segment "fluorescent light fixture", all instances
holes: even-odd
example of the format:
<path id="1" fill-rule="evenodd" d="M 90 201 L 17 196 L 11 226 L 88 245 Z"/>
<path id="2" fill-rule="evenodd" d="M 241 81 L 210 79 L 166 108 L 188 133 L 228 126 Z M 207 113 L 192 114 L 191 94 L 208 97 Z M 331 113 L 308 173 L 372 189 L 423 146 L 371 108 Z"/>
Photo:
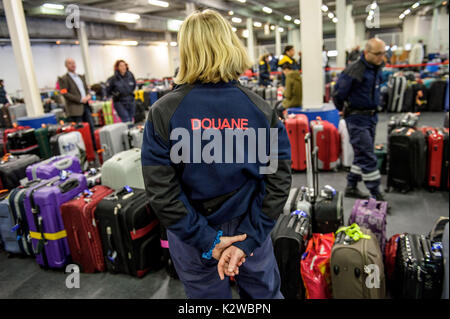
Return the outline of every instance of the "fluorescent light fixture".
<path id="1" fill-rule="evenodd" d="M 246 3 L 246 0 L 236 0 L 241 3 Z"/>
<path id="2" fill-rule="evenodd" d="M 242 35 L 244 38 L 248 38 L 249 34 L 249 32 L 246 28 L 244 31 L 243 29 Z"/>
<path id="3" fill-rule="evenodd" d="M 405 49 L 406 51 L 410 51 L 412 47 L 413 46 L 409 43 L 405 44 Z"/>
<path id="4" fill-rule="evenodd" d="M 237 31 L 237 28 L 236 27 L 232 27 L 232 31 L 235 32 Z"/>
<path id="5" fill-rule="evenodd" d="M 375 10 L 377 7 L 378 6 L 376 2 L 375 1 L 371 4 L 370 8 L 373 10 Z"/>
<path id="6" fill-rule="evenodd" d="M 395 51 L 399 48 L 397 47 L 399 46 L 396 45 L 392 46 L 391 50 L 394 51 Z"/>
<path id="7" fill-rule="evenodd" d="M 284 32 L 284 28 L 280 27 L 278 28 L 279 32 Z"/>
<path id="8" fill-rule="evenodd" d="M 402 13 L 399 17 L 399 19 L 404 19 L 405 17 L 404 13 Z"/>
<path id="9" fill-rule="evenodd" d="M 262 11 L 266 13 L 271 14 L 273 10 L 271 8 L 267 7 L 263 7 Z"/>
<path id="10" fill-rule="evenodd" d="M 385 51 L 388 51 L 390 47 L 391 46 L 386 45 L 385 47 Z"/>
<path id="11" fill-rule="evenodd" d="M 294 22 L 294 23 L 298 25 L 302 22 L 298 19 L 295 19 Z"/>
<path id="12" fill-rule="evenodd" d="M 46 3 L 41 6 L 48 9 L 63 10 L 64 10 L 64 5 L 58 4 Z"/>
<path id="13" fill-rule="evenodd" d="M 407 15 L 412 12 L 410 11 L 412 10 L 408 9 L 404 11 L 404 14 Z"/>
<path id="14" fill-rule="evenodd" d="M 338 51 L 336 50 L 331 50 L 327 52 L 327 56 L 330 57 L 337 57 L 338 53 Z"/>
<path id="15" fill-rule="evenodd" d="M 284 18 L 286 21 L 291 21 L 292 19 L 292 17 L 288 15 L 285 15 Z"/>
<path id="16" fill-rule="evenodd" d="M 413 4 L 412 7 L 414 9 L 420 6 L 420 4 L 421 3 L 417 2 Z"/>
<path id="17" fill-rule="evenodd" d="M 331 11 L 328 15 L 329 18 L 332 19 L 334 18 L 334 15 Z"/>
<path id="18" fill-rule="evenodd" d="M 137 14 L 121 12 L 115 14 L 115 21 L 119 22 L 132 23 L 136 23 L 140 18 L 141 17 Z"/>
<path id="19" fill-rule="evenodd" d="M 233 11 L 229 11 L 228 14 L 229 15 L 231 16 L 235 14 L 234 13 Z"/>
<path id="20" fill-rule="evenodd" d="M 169 31 L 179 31 L 183 22 L 182 20 L 169 19 L 167 22 L 167 27 Z"/>
<path id="21" fill-rule="evenodd" d="M 271 31 L 275 30 L 275 26 L 273 25 L 271 25 L 270 28 L 270 30 L 273 30 Z"/>
<path id="22" fill-rule="evenodd" d="M 337 17 L 335 17 L 331 20 L 335 23 L 339 22 L 338 21 Z"/>
<path id="23" fill-rule="evenodd" d="M 367 18 L 368 22 L 369 21 L 373 20 L 373 16 L 371 15 L 370 14 Z"/>
<path id="24" fill-rule="evenodd" d="M 232 22 L 237 23 L 241 23 L 242 21 L 242 19 L 238 17 L 233 17 L 232 20 Z"/>
<path id="25" fill-rule="evenodd" d="M 165 1 L 153 0 L 148 0 L 148 4 L 156 6 L 165 7 L 165 8 L 169 7 L 169 3 Z"/>
<path id="26" fill-rule="evenodd" d="M 321 9 L 323 12 L 327 12 L 328 11 L 328 7 L 326 5 L 322 5 L 321 8 Z"/>
<path id="27" fill-rule="evenodd" d="M 372 10 L 369 11 L 369 16 L 372 16 L 376 13 Z"/>
<path id="28" fill-rule="evenodd" d="M 122 41 L 121 40 L 120 45 L 127 46 L 137 46 L 138 44 L 138 42 L 136 41 Z"/>
<path id="29" fill-rule="evenodd" d="M 253 24 L 253 26 L 258 28 L 261 27 L 262 27 L 262 23 L 260 22 L 255 21 Z"/>
<path id="30" fill-rule="evenodd" d="M 171 43 L 170 41 L 170 46 L 175 47 L 177 46 L 177 42 L 172 41 Z"/>

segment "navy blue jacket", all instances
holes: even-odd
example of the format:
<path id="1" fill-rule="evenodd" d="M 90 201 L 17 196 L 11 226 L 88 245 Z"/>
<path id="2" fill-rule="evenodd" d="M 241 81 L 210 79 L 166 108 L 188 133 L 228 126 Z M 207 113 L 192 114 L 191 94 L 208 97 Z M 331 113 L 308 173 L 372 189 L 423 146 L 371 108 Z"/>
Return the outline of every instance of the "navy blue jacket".
<path id="1" fill-rule="evenodd" d="M 259 84 L 265 86 L 271 85 L 270 74 L 271 69 L 268 63 L 264 61 L 260 61 L 259 66 Z"/>
<path id="2" fill-rule="evenodd" d="M 0 104 L 5 104 L 9 103 L 6 97 L 6 93 L 7 94 L 3 86 L 0 86 Z"/>
<path id="3" fill-rule="evenodd" d="M 360 59 L 348 66 L 340 75 L 334 89 L 333 100 L 335 105 L 338 110 L 342 111 L 344 106 L 344 102 L 347 102 L 352 109 L 374 110 L 378 107 L 380 98 L 380 84 L 382 80 L 382 66 L 376 66 L 367 62 L 363 53 Z"/>
<path id="4" fill-rule="evenodd" d="M 123 77 L 118 70 L 114 75 L 107 80 L 107 95 L 113 97 L 114 101 L 119 102 L 127 102 L 134 101 L 134 91 L 136 87 L 136 81 L 133 74 L 128 70 Z"/>
<path id="5" fill-rule="evenodd" d="M 247 234 L 247 240 L 233 244 L 242 249 L 248 256 L 267 239 L 286 201 L 291 185 L 291 162 L 290 145 L 286 130 L 271 106 L 254 92 L 233 81 L 228 83 L 183 85 L 162 97 L 151 107 L 145 127 L 142 149 L 142 161 L 145 186 L 152 207 L 162 224 L 184 242 L 206 253 L 211 251 L 218 232 L 212 227 L 222 224 L 240 216 L 245 215 L 237 230 L 238 234 Z M 259 129 L 275 128 L 278 133 L 278 167 L 275 173 L 268 175 L 260 174 L 259 167 L 266 166 L 256 155 L 256 164 L 249 160 L 248 147 L 243 152 L 235 149 L 230 156 L 234 157 L 239 153 L 244 154 L 243 163 L 225 163 L 225 147 L 224 136 L 226 131 L 236 127 Z M 205 163 L 202 158 L 195 162 L 192 152 L 200 142 L 204 154 L 210 141 L 217 138 L 222 140 L 221 160 Z M 171 148 L 180 144 L 187 148 L 186 153 L 181 152 L 185 159 L 180 163 L 174 163 L 171 158 Z M 194 144 L 195 134 L 204 132 L 207 128 L 215 128 L 207 131 L 219 134 Z M 180 136 L 170 137 L 178 127 L 189 133 L 187 141 Z M 205 210 L 206 203 L 213 204 L 211 209 Z"/>

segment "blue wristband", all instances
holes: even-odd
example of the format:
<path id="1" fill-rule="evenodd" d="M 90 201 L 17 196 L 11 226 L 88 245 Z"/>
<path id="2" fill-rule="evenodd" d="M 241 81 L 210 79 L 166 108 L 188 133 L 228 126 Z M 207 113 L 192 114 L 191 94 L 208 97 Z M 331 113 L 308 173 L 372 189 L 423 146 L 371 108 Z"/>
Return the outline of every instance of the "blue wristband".
<path id="1" fill-rule="evenodd" d="M 220 238 L 223 234 L 224 233 L 220 230 L 219 230 L 213 244 L 211 248 L 207 253 L 203 253 L 202 256 L 204 259 L 208 259 L 208 260 L 212 258 L 212 253 L 215 247 L 219 242 L 220 244 Z"/>

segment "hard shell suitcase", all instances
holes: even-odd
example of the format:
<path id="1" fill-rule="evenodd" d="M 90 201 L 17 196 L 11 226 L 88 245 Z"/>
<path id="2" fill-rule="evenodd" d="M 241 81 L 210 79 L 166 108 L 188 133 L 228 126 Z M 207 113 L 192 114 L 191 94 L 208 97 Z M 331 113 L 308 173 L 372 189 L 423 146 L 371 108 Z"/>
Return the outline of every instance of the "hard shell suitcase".
<path id="1" fill-rule="evenodd" d="M 87 273 L 92 273 L 96 271 L 103 272 L 105 268 L 101 241 L 95 217 L 95 211 L 99 202 L 105 197 L 113 193 L 113 190 L 103 186 L 96 186 L 84 192 L 81 196 L 65 203 L 61 207 L 61 214 L 67 234 L 67 239 L 71 253 L 72 261 L 81 267 L 81 271 Z"/>
<path id="2" fill-rule="evenodd" d="M 314 121 L 311 121 L 310 125 L 313 138 L 313 147 L 318 146 L 319 149 L 318 154 L 318 169 L 325 170 L 331 170 L 336 169 L 339 163 L 340 151 L 340 138 L 338 130 L 334 125 L 327 121 L 321 121 L 320 118 Z"/>
<path id="3" fill-rule="evenodd" d="M 388 85 L 389 89 L 389 93 L 388 112 L 403 112 L 403 99 L 407 84 L 407 79 L 403 76 L 395 76 L 390 79 Z"/>
<path id="4" fill-rule="evenodd" d="M 426 128 L 422 132 L 426 135 L 428 148 L 427 163 L 427 185 L 433 189 L 440 188 L 441 184 L 441 175 L 443 155 L 444 143 L 444 136 L 435 129 Z"/>
<path id="5" fill-rule="evenodd" d="M 373 197 L 368 200 L 363 200 L 359 199 L 355 201 L 351 214 L 348 220 L 348 225 L 355 223 L 364 228 L 370 229 L 377 239 L 382 253 L 385 251 L 386 239 L 386 228 L 387 222 L 386 218 L 387 216 L 388 202 L 377 202 Z"/>
<path id="6" fill-rule="evenodd" d="M 102 185 L 106 186 L 112 189 L 117 190 L 121 189 L 126 185 L 141 189 L 145 189 L 145 186 L 142 172 L 141 159 L 141 149 L 133 149 L 116 154 L 102 164 Z"/>
<path id="7" fill-rule="evenodd" d="M 398 245 L 399 237 L 405 235 L 403 234 L 395 234 L 390 238 L 385 247 L 384 256 L 384 262 L 386 275 L 387 285 L 392 288 L 392 285 L 395 281 L 395 267 Z"/>
<path id="8" fill-rule="evenodd" d="M 342 152 L 341 153 L 341 165 L 346 168 L 350 168 L 352 165 L 354 158 L 354 153 L 353 148 L 350 142 L 350 137 L 347 128 L 346 122 L 343 118 L 339 122 L 339 126 L 338 130 L 340 135 L 341 147 Z"/>
<path id="9" fill-rule="evenodd" d="M 67 240 L 67 233 L 61 215 L 60 206 L 64 203 L 72 199 L 87 189 L 86 178 L 81 174 L 68 174 L 67 178 L 63 180 L 59 177 L 46 181 L 38 187 L 29 192 L 29 200 L 25 200 L 25 208 L 30 229 L 30 233 L 34 250 L 36 254 L 36 259 L 37 263 L 45 268 L 62 268 L 70 262 L 70 252 Z"/>
<path id="10" fill-rule="evenodd" d="M 92 162 L 95 161 L 95 152 L 89 123 L 85 122 L 81 123 L 75 124 L 74 125 L 75 130 L 81 133 L 83 141 L 85 146 L 86 154 L 86 158 L 88 162 Z"/>
<path id="11" fill-rule="evenodd" d="M 305 135 L 309 132 L 308 118 L 304 114 L 299 114 L 292 118 L 286 118 L 285 124 L 291 147 L 292 165 L 292 169 L 301 171 L 306 169 L 305 139 Z"/>
<path id="12" fill-rule="evenodd" d="M 141 277 L 151 270 L 159 270 L 162 265 L 162 254 L 160 240 L 160 232 L 159 221 L 151 210 L 149 201 L 144 190 L 126 187 L 107 196 L 99 203 L 95 212 L 95 216 L 98 221 L 102 242 L 102 246 L 107 270 L 113 273 L 123 273 Z"/>
<path id="13" fill-rule="evenodd" d="M 142 143 L 143 139 L 144 129 L 141 125 L 140 127 L 135 127 L 128 129 L 124 131 L 122 136 L 124 145 L 124 150 L 128 150 L 134 148 L 142 148 Z"/>
<path id="14" fill-rule="evenodd" d="M 28 180 L 41 179 L 50 179 L 54 177 L 59 175 L 62 170 L 70 171 L 73 173 L 82 173 L 80 161 L 77 157 L 69 155 L 63 155 L 59 156 L 56 156 L 44 161 L 28 166 L 26 170 L 26 173 Z"/>
<path id="15" fill-rule="evenodd" d="M 97 152 L 100 164 L 103 164 L 103 158 L 102 154 L 104 150 L 102 149 L 100 139 L 100 129 L 98 129 L 94 131 L 95 142 L 97 150 Z"/>
<path id="16" fill-rule="evenodd" d="M 18 126 L 17 124 L 13 124 L 13 128 L 9 128 L 4 130 L 3 133 L 3 150 L 5 154 L 8 153 L 8 148 L 7 150 L 8 142 L 8 136 L 11 132 L 12 133 L 22 130 L 25 130 L 31 128 L 28 126 Z"/>
<path id="17" fill-rule="evenodd" d="M 50 137 L 49 135 L 49 131 L 48 127 L 44 125 L 43 127 L 39 128 L 34 131 L 37 142 L 39 149 L 41 159 L 47 159 L 51 157 L 52 153 L 49 141 Z"/>
<path id="18" fill-rule="evenodd" d="M 7 146 L 8 152 L 14 155 L 20 155 L 31 154 L 40 155 L 39 147 L 36 138 L 35 131 L 32 127 L 27 129 L 21 130 L 7 134 Z"/>
<path id="19" fill-rule="evenodd" d="M 431 85 L 429 91 L 428 106 L 429 110 L 434 112 L 443 111 L 445 106 L 445 98 L 447 82 L 443 80 L 435 80 Z"/>
<path id="20" fill-rule="evenodd" d="M 384 299 L 386 296 L 385 277 L 383 259 L 382 253 L 375 235 L 368 229 L 361 227 L 360 230 L 365 235 L 370 236 L 370 239 L 362 238 L 356 241 L 347 238 L 345 232 L 340 232 L 336 235 L 336 239 L 331 254 L 331 275 L 333 298 L 338 299 Z M 375 276 L 374 280 L 368 276 Z"/>
<path id="21" fill-rule="evenodd" d="M 103 149 L 102 155 L 103 157 L 103 162 L 109 159 L 116 154 L 124 151 L 124 147 L 122 137 L 123 132 L 125 132 L 128 128 L 127 124 L 123 123 L 116 123 L 114 124 L 105 126 L 100 129 L 99 133 L 101 145 L 101 149 Z"/>
<path id="22" fill-rule="evenodd" d="M 10 105 L 8 108 L 10 115 L 11 122 L 13 123 L 17 122 L 18 119 L 22 117 L 27 117 L 27 112 L 25 104 L 16 104 L 14 105 Z"/>
<path id="23" fill-rule="evenodd" d="M 450 174 L 449 155 L 449 134 L 448 129 L 444 129 L 446 130 L 439 130 L 440 134 L 442 134 L 443 138 L 443 156 L 442 160 L 441 177 L 441 188 L 443 189 L 447 189 L 447 191 L 450 187 L 450 183 L 449 178 Z"/>
<path id="24" fill-rule="evenodd" d="M 30 165 L 39 162 L 40 158 L 36 155 L 24 155 L 14 156 L 7 154 L 0 160 L 0 178 L 2 182 L 4 190 L 5 189 L 11 190 L 21 185 L 21 181 L 26 179 L 26 168 Z"/>

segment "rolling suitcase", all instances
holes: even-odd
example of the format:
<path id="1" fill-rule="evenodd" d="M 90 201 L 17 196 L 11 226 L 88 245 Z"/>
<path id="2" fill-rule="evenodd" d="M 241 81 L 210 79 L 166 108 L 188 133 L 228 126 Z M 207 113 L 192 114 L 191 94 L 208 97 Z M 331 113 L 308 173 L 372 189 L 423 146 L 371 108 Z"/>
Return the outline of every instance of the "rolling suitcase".
<path id="1" fill-rule="evenodd" d="M 49 129 L 48 127 L 44 125 L 43 127 L 39 128 L 34 131 L 36 139 L 39 149 L 41 159 L 47 159 L 51 157 L 52 153 L 49 141 L 50 136 L 49 135 Z"/>
<path id="2" fill-rule="evenodd" d="M 30 129 L 19 130 L 15 132 L 9 133 L 7 136 L 7 146 L 8 152 L 14 155 L 20 155 L 31 154 L 40 155 L 39 147 L 36 139 L 35 132 L 34 128 L 28 128 Z"/>
<path id="3" fill-rule="evenodd" d="M 142 172 L 141 159 L 141 149 L 132 149 L 130 150 L 121 152 L 115 155 L 111 158 L 103 163 L 102 168 L 102 185 L 106 186 L 112 189 L 117 190 L 121 189 L 126 185 L 141 189 L 145 189 L 145 186 Z"/>
<path id="4" fill-rule="evenodd" d="M 310 122 L 310 125 L 313 139 L 313 147 L 318 146 L 318 169 L 325 170 L 332 170 L 336 169 L 339 163 L 340 151 L 340 138 L 338 130 L 334 125 L 327 121 L 323 121 L 319 118 L 316 120 Z"/>
<path id="5" fill-rule="evenodd" d="M 160 232 L 159 221 L 151 209 L 145 190 L 137 189 L 132 189 L 128 186 L 107 196 L 99 203 L 95 212 L 95 216 L 98 221 L 102 243 L 102 248 L 107 270 L 113 273 L 123 273 L 139 277 L 141 277 L 151 270 L 159 270 L 162 265 L 162 254 L 160 240 Z"/>
<path id="6" fill-rule="evenodd" d="M 25 104 L 16 104 L 14 105 L 10 105 L 8 108 L 10 115 L 11 122 L 13 123 L 17 122 L 18 119 L 22 117 L 27 117 L 27 112 Z"/>
<path id="7" fill-rule="evenodd" d="M 354 158 L 354 153 L 353 148 L 350 142 L 350 137 L 347 128 L 346 122 L 343 118 L 339 121 L 339 125 L 338 130 L 340 135 L 341 147 L 342 152 L 341 153 L 341 165 L 346 168 L 350 168 L 352 165 Z"/>
<path id="8" fill-rule="evenodd" d="M 67 240 L 67 235 L 61 215 L 60 206 L 64 203 L 71 200 L 82 192 L 87 189 L 86 180 L 83 174 L 68 174 L 67 178 L 63 179 L 59 177 L 49 180 L 47 180 L 29 192 L 28 200 L 25 200 L 25 208 L 34 250 L 36 254 L 36 260 L 38 264 L 46 269 L 51 268 L 62 268 L 70 262 L 70 252 Z"/>
<path id="9" fill-rule="evenodd" d="M 442 134 L 443 138 L 443 156 L 442 160 L 441 177 L 441 188 L 443 189 L 447 189 L 447 191 L 450 187 L 450 183 L 449 178 L 450 174 L 449 155 L 449 134 L 448 129 L 444 129 L 446 130 L 439 130 L 440 134 Z"/>
<path id="10" fill-rule="evenodd" d="M 19 245 L 19 241 L 17 240 L 17 236 L 14 230 L 16 224 L 11 211 L 8 197 L 0 202 L 0 241 L 3 245 L 4 250 L 10 253 L 15 254 L 22 254 L 22 251 Z"/>
<path id="11" fill-rule="evenodd" d="M 359 228 L 355 223 L 352 226 L 341 228 L 336 235 L 335 242 L 331 254 L 331 277 L 333 298 L 338 299 L 384 299 L 386 296 L 385 277 L 383 259 L 382 253 L 375 235 L 370 230 L 363 227 Z M 361 237 L 358 241 L 344 232 L 343 229 L 352 227 L 358 229 L 362 233 Z M 369 275 L 374 275 L 374 280 L 368 277 Z"/>
<path id="12" fill-rule="evenodd" d="M 101 185 L 101 176 L 102 176 L 100 168 L 91 168 L 91 169 L 85 172 L 84 174 L 86 178 L 88 187 L 91 188 L 97 185 Z"/>
<path id="13" fill-rule="evenodd" d="M 122 135 L 128 128 L 127 124 L 123 123 L 116 123 L 111 125 L 107 125 L 100 129 L 99 133 L 102 152 L 103 161 L 108 160 L 116 154 L 124 151 L 124 147 L 122 137 Z"/>
<path id="14" fill-rule="evenodd" d="M 405 127 L 396 129 L 389 135 L 388 156 L 389 163 L 388 171 L 387 192 L 393 187 L 400 190 L 406 192 L 412 189 L 421 187 L 425 184 L 427 156 L 427 147 L 425 135 L 420 131 Z"/>
<path id="15" fill-rule="evenodd" d="M 10 128 L 13 126 L 10 115 L 8 110 L 8 106 L 4 106 L 3 104 L 0 104 L 0 127 L 6 128 Z"/>
<path id="16" fill-rule="evenodd" d="M 286 118 L 285 124 L 291 147 L 292 165 L 292 169 L 301 171 L 306 169 L 305 139 L 305 135 L 309 132 L 308 118 L 304 115 L 299 114 L 292 118 Z"/>
<path id="17" fill-rule="evenodd" d="M 5 154 L 8 153 L 8 135 L 12 133 L 14 133 L 21 130 L 25 130 L 31 128 L 28 126 L 18 126 L 17 124 L 13 124 L 13 128 L 9 128 L 4 130 L 3 133 L 3 150 Z"/>
<path id="18" fill-rule="evenodd" d="M 445 106 L 445 101 L 446 87 L 447 85 L 446 81 L 442 80 L 435 80 L 431 85 L 429 90 L 428 107 L 430 111 L 435 112 L 443 111 Z"/>
<path id="19" fill-rule="evenodd" d="M 426 137 L 427 141 L 428 148 L 427 163 L 427 185 L 433 190 L 441 187 L 441 175 L 443 155 L 444 143 L 444 136 L 436 130 L 432 128 L 423 128 L 422 130 Z"/>
<path id="20" fill-rule="evenodd" d="M 407 79 L 403 76 L 393 76 L 389 81 L 388 85 L 389 89 L 389 93 L 388 110 L 390 112 L 396 112 L 398 113 L 403 111 L 403 99 L 407 84 Z"/>
<path id="21" fill-rule="evenodd" d="M 265 89 L 265 100 L 273 107 L 274 107 L 277 100 L 277 89 L 274 87 L 269 87 Z"/>
<path id="22" fill-rule="evenodd" d="M 67 234 L 67 239 L 71 253 L 72 261 L 81 267 L 81 271 L 87 273 L 93 273 L 96 271 L 103 272 L 105 268 L 101 241 L 94 213 L 99 202 L 105 197 L 113 193 L 113 190 L 103 186 L 97 186 L 85 191 L 81 196 L 65 203 L 61 207 L 61 213 Z"/>
<path id="23" fill-rule="evenodd" d="M 296 210 L 296 203 L 298 195 L 300 191 L 298 188 L 291 188 L 287 199 L 285 205 L 283 209 L 283 214 L 287 215 L 291 213 Z"/>
<path id="24" fill-rule="evenodd" d="M 72 131 L 67 133 L 63 133 L 54 137 L 57 137 L 58 153 L 54 155 L 69 155 L 77 157 L 80 161 L 81 166 L 84 170 L 87 167 L 86 148 L 83 138 L 80 132 L 76 131 Z"/>
<path id="25" fill-rule="evenodd" d="M 447 223 L 444 230 L 442 241 L 442 246 L 444 265 L 444 271 L 443 286 L 441 299 L 449 299 L 449 267 L 450 269 L 449 260 L 449 223 Z"/>
<path id="26" fill-rule="evenodd" d="M 137 127 L 135 127 L 128 129 L 124 131 L 122 136 L 124 145 L 124 150 L 128 150 L 134 148 L 142 148 L 142 142 L 143 140 L 144 128 L 141 126 Z"/>
<path id="27" fill-rule="evenodd" d="M 2 182 L 4 190 L 5 189 L 11 190 L 21 185 L 22 180 L 25 184 L 26 180 L 26 168 L 31 165 L 40 161 L 39 157 L 36 155 L 25 155 L 13 156 L 7 154 L 1 159 L 0 164 L 0 178 Z"/>
<path id="28" fill-rule="evenodd" d="M 76 131 L 80 132 L 81 135 L 85 146 L 86 154 L 86 158 L 88 162 L 94 162 L 96 157 L 95 156 L 94 144 L 93 144 L 91 132 L 89 123 L 85 122 L 82 123 L 74 124 L 74 127 Z"/>
<path id="29" fill-rule="evenodd" d="M 386 239 L 387 212 L 388 206 L 388 202 L 377 202 L 373 197 L 368 200 L 362 200 L 360 199 L 356 200 L 351 213 L 348 220 L 348 225 L 355 223 L 359 226 L 369 229 L 375 235 L 377 239 L 382 253 L 385 251 Z"/>
<path id="30" fill-rule="evenodd" d="M 56 156 L 44 161 L 28 166 L 26 170 L 26 173 L 28 180 L 43 179 L 50 179 L 54 177 L 59 175 L 61 171 L 65 170 L 69 171 L 73 173 L 82 173 L 80 162 L 79 158 L 69 155 L 63 155 L 61 156 Z"/>
<path id="31" fill-rule="evenodd" d="M 398 245 L 399 237 L 405 235 L 403 234 L 395 234 L 390 238 L 385 247 L 384 256 L 384 262 L 386 274 L 387 285 L 389 288 L 393 288 L 393 284 L 395 281 L 395 267 Z"/>
<path id="32" fill-rule="evenodd" d="M 163 260 L 163 264 L 165 265 L 167 274 L 172 278 L 176 279 L 180 279 L 179 278 L 172 260 L 169 249 L 169 243 L 167 237 L 167 230 L 161 225 L 160 224 L 161 232 L 161 237 L 160 241 L 161 245 Z"/>
<path id="33" fill-rule="evenodd" d="M 102 154 L 104 151 L 101 146 L 100 137 L 100 129 L 96 129 L 94 132 L 95 142 L 97 150 L 97 152 L 100 164 L 103 164 L 103 158 Z"/>

